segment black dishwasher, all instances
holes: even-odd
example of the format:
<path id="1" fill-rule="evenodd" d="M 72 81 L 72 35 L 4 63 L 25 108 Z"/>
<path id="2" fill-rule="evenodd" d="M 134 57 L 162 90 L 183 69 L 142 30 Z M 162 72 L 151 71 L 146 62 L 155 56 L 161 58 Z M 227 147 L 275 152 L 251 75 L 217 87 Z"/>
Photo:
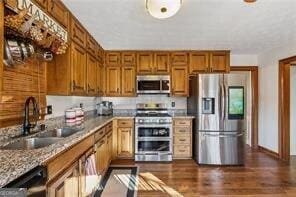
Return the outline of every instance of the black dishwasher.
<path id="1" fill-rule="evenodd" d="M 46 196 L 46 179 L 47 181 L 46 172 L 46 168 L 39 166 L 38 166 L 15 180 L 6 185 L 4 188 L 26 188 L 27 190 L 27 196 L 34 197 L 41 197 Z"/>

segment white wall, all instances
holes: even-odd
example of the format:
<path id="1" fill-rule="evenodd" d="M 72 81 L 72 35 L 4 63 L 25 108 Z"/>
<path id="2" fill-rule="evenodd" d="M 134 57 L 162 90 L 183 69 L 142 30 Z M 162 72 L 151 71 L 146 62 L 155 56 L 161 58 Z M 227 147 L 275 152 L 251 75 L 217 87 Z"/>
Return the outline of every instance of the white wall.
<path id="1" fill-rule="evenodd" d="M 278 152 L 278 68 L 279 60 L 296 55 L 296 35 L 295 40 L 291 40 L 289 46 L 285 46 L 271 50 L 265 52 L 258 55 L 259 75 L 259 145 L 263 147 L 267 148 L 273 151 Z"/>
<path id="2" fill-rule="evenodd" d="M 83 103 L 84 109 L 87 111 L 94 110 L 96 106 L 96 105 L 100 100 L 100 98 L 94 97 L 87 97 L 67 96 L 48 96 L 46 97 L 47 101 L 47 105 L 52 105 L 53 107 L 53 114 L 51 115 L 49 115 L 45 118 L 50 118 L 54 117 L 63 116 L 65 110 L 74 107 L 78 107 L 80 103 Z"/>
<path id="3" fill-rule="evenodd" d="M 290 105 L 291 109 L 290 126 L 290 154 L 292 155 L 296 155 L 296 66 L 292 66 L 291 69 L 291 106 Z"/>
<path id="4" fill-rule="evenodd" d="M 230 62 L 231 66 L 257 66 L 258 64 L 258 56 L 256 55 L 251 55 L 235 54 L 231 54 L 230 57 Z"/>

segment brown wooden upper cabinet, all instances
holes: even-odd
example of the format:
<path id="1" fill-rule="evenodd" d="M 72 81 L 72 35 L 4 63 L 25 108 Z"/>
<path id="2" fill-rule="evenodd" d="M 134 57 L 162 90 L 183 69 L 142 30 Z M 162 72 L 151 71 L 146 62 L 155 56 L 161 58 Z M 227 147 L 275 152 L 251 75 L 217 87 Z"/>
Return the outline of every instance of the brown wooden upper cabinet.
<path id="1" fill-rule="evenodd" d="M 216 73 L 225 72 L 229 72 L 230 68 L 230 60 L 229 62 L 230 56 L 230 52 L 228 51 L 194 51 L 189 53 L 189 73 L 191 74 L 204 73 L 212 73 L 212 72 Z"/>
<path id="2" fill-rule="evenodd" d="M 121 61 L 123 66 L 136 66 L 136 54 L 133 52 L 122 52 L 121 57 Z"/>
<path id="3" fill-rule="evenodd" d="M 172 52 L 171 55 L 171 65 L 174 66 L 187 66 L 188 64 L 188 53 L 186 52 Z"/>
<path id="4" fill-rule="evenodd" d="M 104 50 L 100 45 L 98 45 L 97 52 L 97 56 L 98 62 L 102 63 L 103 65 L 104 62 L 104 58 L 105 60 L 104 55 L 105 55 Z"/>
<path id="5" fill-rule="evenodd" d="M 168 74 L 170 71 L 170 54 L 166 52 L 155 52 L 154 55 L 154 69 L 153 71 L 158 74 Z"/>
<path id="6" fill-rule="evenodd" d="M 69 13 L 67 9 L 64 5 L 60 0 L 45 0 L 46 2 L 48 1 L 48 12 L 62 25 L 67 28 L 69 23 Z M 38 0 L 43 2 L 45 1 L 43 0 Z"/>
<path id="7" fill-rule="evenodd" d="M 135 67 L 128 66 L 124 66 L 122 67 L 121 86 L 121 96 L 135 96 L 136 94 L 135 89 L 136 83 L 135 85 L 136 74 Z"/>
<path id="8" fill-rule="evenodd" d="M 121 66 L 121 56 L 120 52 L 118 52 L 108 51 L 107 53 L 106 51 L 105 60 L 106 66 Z"/>
<path id="9" fill-rule="evenodd" d="M 97 65 L 97 91 L 99 96 L 103 96 L 105 91 L 105 69 L 104 65 L 100 62 L 98 60 Z"/>
<path id="10" fill-rule="evenodd" d="M 88 34 L 87 36 L 86 45 L 87 52 L 94 56 L 94 58 L 97 54 L 96 55 L 98 48 L 98 46 L 95 40 L 92 36 Z"/>
<path id="11" fill-rule="evenodd" d="M 153 73 L 153 53 L 151 52 L 138 52 L 137 55 L 137 73 L 140 74 L 149 74 Z"/>
<path id="12" fill-rule="evenodd" d="M 83 47 L 87 46 L 86 45 L 86 35 L 87 33 L 83 27 L 79 22 L 80 21 L 76 20 L 72 15 L 71 20 L 71 32 L 72 40 Z"/>
<path id="13" fill-rule="evenodd" d="M 188 67 L 186 66 L 173 66 L 171 71 L 172 85 L 172 89 L 171 94 L 174 96 L 188 96 L 189 82 Z"/>
<path id="14" fill-rule="evenodd" d="M 109 96 L 120 96 L 121 92 L 121 67 L 113 66 L 107 66 L 106 69 L 106 95 Z"/>
<path id="15" fill-rule="evenodd" d="M 89 54 L 87 54 L 87 94 L 93 96 L 97 95 L 98 91 L 97 90 L 97 62 L 96 58 L 92 56 Z"/>
<path id="16" fill-rule="evenodd" d="M 71 46 L 71 82 L 72 88 L 71 86 L 72 94 L 75 95 L 85 95 L 86 93 L 86 73 L 87 57 L 85 49 L 84 49 L 80 46 L 74 43 L 72 43 Z"/>
<path id="17" fill-rule="evenodd" d="M 210 53 L 210 66 L 211 72 L 229 72 L 230 70 L 230 52 L 228 51 L 215 51 Z"/>

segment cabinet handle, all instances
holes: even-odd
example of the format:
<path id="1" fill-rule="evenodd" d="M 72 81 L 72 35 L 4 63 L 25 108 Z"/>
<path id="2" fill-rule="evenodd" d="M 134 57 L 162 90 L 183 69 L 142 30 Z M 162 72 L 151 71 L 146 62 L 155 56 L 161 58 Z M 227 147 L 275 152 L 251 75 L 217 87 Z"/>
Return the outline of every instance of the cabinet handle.
<path id="1" fill-rule="evenodd" d="M 182 141 L 183 142 L 187 140 L 183 139 L 179 139 L 179 141 Z"/>
<path id="2" fill-rule="evenodd" d="M 94 92 L 95 92 L 95 91 L 94 87 L 93 90 L 88 83 L 88 90 Z"/>
<path id="3" fill-rule="evenodd" d="M 76 85 L 76 81 L 74 79 L 73 82 L 73 87 L 74 91 L 76 89 L 82 89 L 83 91 L 84 88 L 80 86 Z"/>
<path id="4" fill-rule="evenodd" d="M 179 130 L 179 132 L 183 132 L 182 133 L 186 132 L 186 130 Z"/>
<path id="5" fill-rule="evenodd" d="M 119 93 L 119 88 L 117 88 L 117 93 Z"/>
<path id="6" fill-rule="evenodd" d="M 185 152 L 185 150 L 179 150 L 179 152 Z"/>

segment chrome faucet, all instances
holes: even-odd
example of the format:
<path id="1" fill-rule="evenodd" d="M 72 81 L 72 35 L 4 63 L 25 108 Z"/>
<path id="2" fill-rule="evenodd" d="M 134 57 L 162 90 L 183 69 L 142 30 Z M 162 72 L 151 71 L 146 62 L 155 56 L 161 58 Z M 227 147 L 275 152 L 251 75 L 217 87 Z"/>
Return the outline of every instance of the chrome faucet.
<path id="1" fill-rule="evenodd" d="M 23 127 L 23 135 L 31 134 L 30 133 L 30 129 L 35 127 L 37 125 L 37 121 L 39 117 L 39 111 L 37 102 L 35 98 L 33 97 L 28 97 L 25 103 L 25 115 Z M 30 121 L 30 112 L 29 106 L 31 101 L 33 105 L 33 112 L 34 124 L 31 124 Z"/>

